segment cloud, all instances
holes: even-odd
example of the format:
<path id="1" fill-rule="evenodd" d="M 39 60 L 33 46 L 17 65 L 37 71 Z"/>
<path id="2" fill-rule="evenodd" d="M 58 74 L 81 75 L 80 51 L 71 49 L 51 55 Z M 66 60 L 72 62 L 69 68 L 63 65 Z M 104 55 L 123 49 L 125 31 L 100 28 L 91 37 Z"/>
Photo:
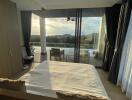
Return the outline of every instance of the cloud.
<path id="1" fill-rule="evenodd" d="M 99 33 L 100 24 L 101 18 L 102 17 L 86 17 L 82 19 L 82 34 L 88 34 L 95 33 Z"/>
<path id="2" fill-rule="evenodd" d="M 40 27 L 39 20 L 39 16 L 35 15 L 36 14 L 32 14 L 32 18 L 31 29 L 31 34 L 34 35 L 40 35 Z"/>
<path id="3" fill-rule="evenodd" d="M 74 30 L 75 32 L 75 22 L 69 21 L 68 22 L 66 18 L 47 18 L 46 21 L 46 31 L 47 35 L 58 35 L 69 34 L 74 35 L 75 34 Z"/>
<path id="4" fill-rule="evenodd" d="M 74 35 L 75 33 L 75 21 L 67 21 L 67 19 L 65 18 L 46 18 L 46 35 L 58 35 L 69 34 Z M 86 34 L 97 33 L 99 32 L 100 24 L 100 19 L 102 18 L 98 17 L 83 17 L 82 22 L 82 34 Z M 39 20 L 39 16 L 38 16 L 34 14 L 32 16 L 32 31 L 31 31 L 33 35 L 39 35 L 40 33 L 40 27 Z"/>

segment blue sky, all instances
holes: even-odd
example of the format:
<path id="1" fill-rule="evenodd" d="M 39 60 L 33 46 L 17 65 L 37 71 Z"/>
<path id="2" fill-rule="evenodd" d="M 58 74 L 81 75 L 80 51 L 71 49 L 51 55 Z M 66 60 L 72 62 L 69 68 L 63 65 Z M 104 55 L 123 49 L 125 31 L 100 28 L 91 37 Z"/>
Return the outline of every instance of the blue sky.
<path id="1" fill-rule="evenodd" d="M 69 34 L 74 35 L 75 33 L 75 21 L 67 21 L 67 19 L 65 18 L 46 18 L 46 35 L 58 35 Z M 88 34 L 95 33 L 99 33 L 100 24 L 101 18 L 99 17 L 84 17 L 82 20 L 82 33 L 80 34 Z M 32 17 L 32 31 L 31 29 L 32 35 L 39 35 L 40 33 L 39 17 L 38 16 L 33 14 Z"/>

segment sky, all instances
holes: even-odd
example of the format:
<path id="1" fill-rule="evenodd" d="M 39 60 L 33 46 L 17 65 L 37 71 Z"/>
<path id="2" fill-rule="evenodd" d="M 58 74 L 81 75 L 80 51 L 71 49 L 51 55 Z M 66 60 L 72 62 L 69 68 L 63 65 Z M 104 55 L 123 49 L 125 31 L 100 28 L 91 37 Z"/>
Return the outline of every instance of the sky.
<path id="1" fill-rule="evenodd" d="M 47 37 L 49 35 L 58 35 L 69 34 L 74 35 L 75 33 L 75 21 L 67 21 L 67 18 L 46 18 L 46 33 Z M 99 33 L 100 24 L 101 20 L 101 17 L 83 17 L 82 20 L 82 31 L 81 33 L 82 35 L 87 34 L 95 33 Z M 39 17 L 37 15 L 33 14 L 32 17 L 32 25 L 31 34 L 34 35 L 40 35 L 40 30 Z"/>

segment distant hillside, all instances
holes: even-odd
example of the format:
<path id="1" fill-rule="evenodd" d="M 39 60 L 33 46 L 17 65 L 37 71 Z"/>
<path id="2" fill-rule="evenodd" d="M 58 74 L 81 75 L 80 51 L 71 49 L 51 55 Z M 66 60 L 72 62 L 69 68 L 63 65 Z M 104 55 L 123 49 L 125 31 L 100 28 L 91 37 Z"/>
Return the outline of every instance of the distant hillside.
<path id="1" fill-rule="evenodd" d="M 59 42 L 64 43 L 74 43 L 74 36 L 73 36 L 69 34 L 66 34 L 62 35 L 56 35 L 48 36 L 46 37 L 46 41 L 49 43 L 53 43 L 53 42 L 57 43 L 61 43 Z M 95 40 L 98 41 L 98 33 L 94 33 L 92 34 L 82 35 L 81 38 L 81 43 L 85 43 L 92 44 Z M 31 42 L 40 42 L 40 36 L 38 35 L 32 35 L 31 38 Z"/>
<path id="2" fill-rule="evenodd" d="M 32 35 L 31 38 L 31 42 L 40 42 L 40 36 L 38 35 Z"/>

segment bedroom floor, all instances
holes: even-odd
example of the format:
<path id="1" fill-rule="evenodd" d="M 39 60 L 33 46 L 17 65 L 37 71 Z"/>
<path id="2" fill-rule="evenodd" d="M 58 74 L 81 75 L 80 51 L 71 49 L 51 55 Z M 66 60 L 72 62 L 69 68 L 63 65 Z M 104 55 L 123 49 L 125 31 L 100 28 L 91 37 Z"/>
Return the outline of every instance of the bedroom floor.
<path id="1" fill-rule="evenodd" d="M 110 96 L 112 100 L 131 100 L 127 98 L 124 92 L 123 94 L 121 91 L 121 88 L 111 83 L 107 80 L 108 74 L 109 73 L 105 72 L 101 69 L 97 69 L 98 72 L 104 86 L 106 90 L 108 95 L 109 95 L 109 98 Z"/>

